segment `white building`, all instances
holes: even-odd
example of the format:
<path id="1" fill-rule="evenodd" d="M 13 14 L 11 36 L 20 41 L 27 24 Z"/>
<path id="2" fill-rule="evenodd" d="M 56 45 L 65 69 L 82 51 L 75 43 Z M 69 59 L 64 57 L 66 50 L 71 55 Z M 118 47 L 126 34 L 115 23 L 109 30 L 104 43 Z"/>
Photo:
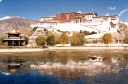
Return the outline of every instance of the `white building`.
<path id="1" fill-rule="evenodd" d="M 98 14 L 94 12 L 90 13 L 88 13 L 82 14 L 85 20 L 92 20 L 93 17 L 97 17 Z"/>
<path id="2" fill-rule="evenodd" d="M 49 22 L 53 20 L 55 18 L 53 17 L 41 17 L 41 20 L 39 21 Z"/>
<path id="3" fill-rule="evenodd" d="M 86 13 L 88 14 L 84 14 L 83 21 L 79 22 L 76 23 L 75 21 L 67 22 L 58 22 L 54 21 L 54 18 L 52 17 L 45 17 L 41 18 L 40 22 L 39 22 L 36 24 L 32 24 L 31 27 L 44 28 L 45 28 L 51 31 L 56 32 L 56 34 L 60 34 L 61 33 L 56 30 L 64 31 L 75 32 L 79 32 L 80 30 L 85 31 L 93 32 L 92 31 L 97 32 L 97 34 L 95 35 L 88 36 L 84 37 L 89 39 L 90 37 L 91 39 L 93 38 L 95 39 L 100 38 L 104 35 L 103 34 L 110 32 L 111 33 L 117 33 L 118 28 L 119 18 L 118 16 L 97 16 L 97 13 Z"/>

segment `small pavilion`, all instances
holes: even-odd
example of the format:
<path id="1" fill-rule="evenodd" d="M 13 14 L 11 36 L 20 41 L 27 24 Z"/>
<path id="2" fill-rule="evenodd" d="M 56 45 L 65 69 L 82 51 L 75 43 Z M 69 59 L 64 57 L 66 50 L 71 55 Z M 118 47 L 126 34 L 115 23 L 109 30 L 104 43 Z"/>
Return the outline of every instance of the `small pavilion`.
<path id="1" fill-rule="evenodd" d="M 3 43 L 8 46 L 23 46 L 27 43 L 25 43 L 25 39 L 21 36 L 21 33 L 17 30 L 14 29 L 10 31 L 6 34 L 8 34 L 6 38 L 3 39 Z"/>

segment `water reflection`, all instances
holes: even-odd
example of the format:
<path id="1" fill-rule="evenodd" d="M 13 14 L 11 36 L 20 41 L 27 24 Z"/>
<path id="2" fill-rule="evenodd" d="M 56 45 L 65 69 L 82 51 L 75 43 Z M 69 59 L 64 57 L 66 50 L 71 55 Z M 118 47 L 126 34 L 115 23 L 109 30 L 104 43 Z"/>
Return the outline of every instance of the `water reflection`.
<path id="1" fill-rule="evenodd" d="M 112 57 L 110 61 L 111 62 L 110 64 L 106 63 L 105 62 L 105 61 L 109 61 L 110 60 L 108 60 L 104 58 L 104 60 L 101 60 L 103 58 L 98 59 L 100 60 L 95 59 L 96 60 L 92 60 L 88 59 L 90 60 L 80 61 L 76 62 L 71 59 L 68 59 L 67 63 L 65 64 L 63 64 L 59 62 L 45 62 L 47 63 L 41 62 L 36 64 L 32 64 L 31 63 L 30 68 L 33 69 L 40 71 L 40 73 L 45 74 L 54 75 L 67 78 L 74 78 L 86 76 L 95 76 L 104 74 L 108 73 L 106 74 L 113 73 L 117 73 L 122 69 L 127 68 L 127 65 L 126 67 L 122 67 L 121 65 L 121 61 L 122 61 L 124 60 L 117 57 L 115 58 L 116 57 Z M 99 58 L 98 55 L 97 58 Z"/>
<path id="2" fill-rule="evenodd" d="M 98 51 L 92 53 L 88 51 L 47 51 L 44 52 L 30 53 L 16 53 L 4 54 L 0 54 L 0 81 L 6 77 L 8 80 L 9 81 L 17 79 L 21 78 L 25 81 L 29 80 L 32 84 L 36 84 L 40 81 L 42 83 L 43 83 L 47 81 L 52 83 L 45 83 L 48 84 L 69 84 L 69 83 L 73 84 L 77 83 L 80 84 L 87 83 L 89 84 L 94 83 L 98 84 L 100 83 L 102 84 L 104 79 L 106 81 L 112 82 L 111 84 L 116 84 L 117 81 L 123 78 L 126 79 L 128 79 L 128 54 L 127 52 L 123 52 L 123 53 L 119 51 L 114 52 L 110 51 L 111 52 L 102 51 L 96 52 Z M 35 79 L 37 81 L 33 81 L 32 83 L 31 79 Z M 53 83 L 51 82 L 53 80 L 57 80 Z M 112 81 L 114 78 L 115 82 L 114 83 Z M 14 77 L 14 79 L 12 78 L 9 77 Z M 124 82 L 124 80 L 121 81 Z M 27 83 L 28 82 L 24 83 L 27 84 Z M 126 80 L 125 83 L 127 82 Z"/>

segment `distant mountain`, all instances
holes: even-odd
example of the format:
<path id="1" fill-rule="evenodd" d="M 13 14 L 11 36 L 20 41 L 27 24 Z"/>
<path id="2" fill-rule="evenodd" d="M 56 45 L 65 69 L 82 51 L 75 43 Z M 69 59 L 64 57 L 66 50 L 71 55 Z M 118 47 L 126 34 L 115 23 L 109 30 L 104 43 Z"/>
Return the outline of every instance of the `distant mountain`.
<path id="1" fill-rule="evenodd" d="M 25 19 L 25 18 L 17 16 L 12 17 L 8 16 L 1 18 L 0 21 L 0 35 L 3 35 L 12 29 L 15 29 L 13 28 L 20 30 L 21 30 L 22 33 L 27 34 L 31 33 L 32 28 L 31 30 L 30 25 L 31 24 L 33 24 L 37 22 L 37 21 Z"/>

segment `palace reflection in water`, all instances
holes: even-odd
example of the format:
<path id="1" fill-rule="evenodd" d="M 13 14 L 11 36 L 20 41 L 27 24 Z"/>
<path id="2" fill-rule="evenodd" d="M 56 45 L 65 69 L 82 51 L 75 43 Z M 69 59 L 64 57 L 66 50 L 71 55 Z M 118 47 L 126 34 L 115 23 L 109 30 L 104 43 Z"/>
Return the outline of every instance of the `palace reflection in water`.
<path id="1" fill-rule="evenodd" d="M 105 50 L 101 51 L 50 51 L 31 53 L 6 53 L 8 54 L 1 53 L 0 56 L 0 80 L 1 84 L 9 83 L 11 84 L 11 83 L 26 84 L 30 83 L 33 84 L 41 83 L 50 84 L 84 84 L 88 83 L 90 84 L 92 83 L 101 84 L 106 81 L 107 82 L 113 84 L 118 84 L 116 83 L 123 84 L 128 83 L 128 55 L 127 51 L 116 51 L 118 50 L 108 51 Z M 18 82 L 18 80 L 23 80 L 22 82 Z"/>

